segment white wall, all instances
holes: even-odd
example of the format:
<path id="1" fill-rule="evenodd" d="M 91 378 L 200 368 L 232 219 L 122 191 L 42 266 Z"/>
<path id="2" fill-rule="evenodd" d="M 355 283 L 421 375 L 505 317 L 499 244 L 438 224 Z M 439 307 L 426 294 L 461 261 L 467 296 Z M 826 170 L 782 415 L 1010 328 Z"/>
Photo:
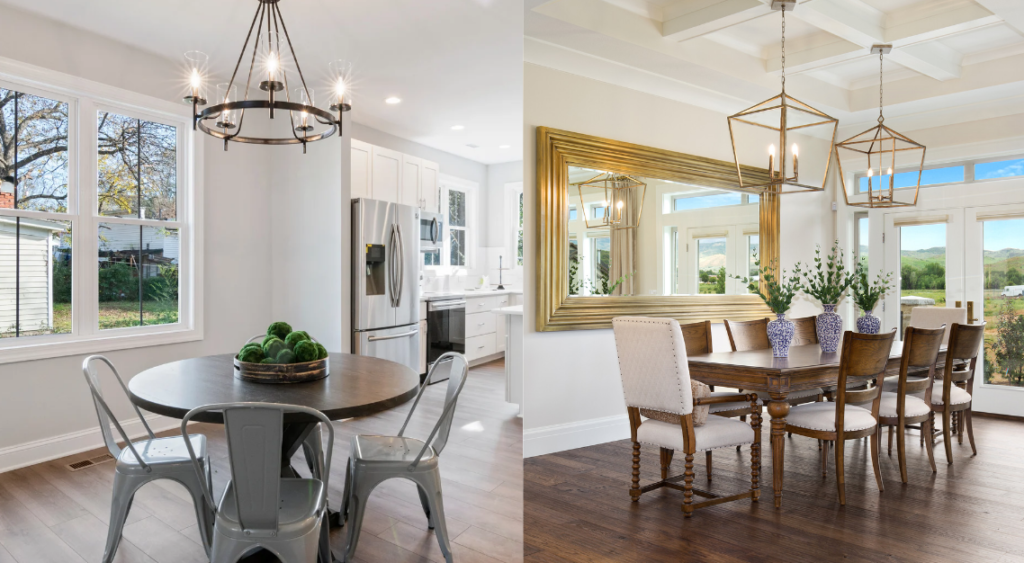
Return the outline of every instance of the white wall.
<path id="1" fill-rule="evenodd" d="M 536 297 L 532 285 L 528 285 L 525 306 L 524 456 L 536 455 L 628 437 L 628 427 L 618 371 L 612 331 L 600 330 L 536 333 Z M 536 155 L 536 126 L 547 126 L 722 160 L 732 160 L 726 115 L 656 96 L 530 64 L 525 64 L 524 155 Z M 786 265 L 812 259 L 815 243 L 827 244 L 833 237 L 832 193 L 812 193 L 787 196 L 782 200 L 782 262 Z M 537 206 L 534 159 L 527 157 L 523 169 L 526 217 L 525 280 L 534 280 L 536 263 Z M 793 314 L 797 316 L 819 312 L 815 304 L 803 302 L 794 305 Z"/>
<path id="2" fill-rule="evenodd" d="M 297 329 L 305 330 L 323 343 L 328 350 L 348 352 L 351 348 L 351 301 L 349 297 L 351 284 L 351 214 L 350 193 L 351 127 L 346 127 L 342 140 L 330 139 L 307 145 L 307 151 L 304 155 L 300 146 L 277 148 L 272 156 L 270 176 L 271 222 L 272 308 L 274 319 L 289 322 Z"/>
<path id="3" fill-rule="evenodd" d="M 126 378 L 158 364 L 178 359 L 232 351 L 253 333 L 261 332 L 271 320 L 271 279 L 255 272 L 270 246 L 270 156 L 277 148 L 234 145 L 225 153 L 217 142 L 203 144 L 204 161 L 205 210 L 202 218 L 205 235 L 204 264 L 205 322 L 204 341 L 118 351 L 107 354 Z M 0 471 L 14 463 L 67 452 L 67 448 L 100 446 L 96 416 L 81 370 L 82 356 L 69 356 L 0 366 Z M 0 7 L 0 21 L 4 22 L 5 38 L 0 48 L 1 56 L 165 99 L 177 99 L 179 64 L 95 35 L 5 7 Z M 115 412 L 126 421 L 131 411 L 127 398 L 118 393 L 112 380 L 103 381 Z"/>

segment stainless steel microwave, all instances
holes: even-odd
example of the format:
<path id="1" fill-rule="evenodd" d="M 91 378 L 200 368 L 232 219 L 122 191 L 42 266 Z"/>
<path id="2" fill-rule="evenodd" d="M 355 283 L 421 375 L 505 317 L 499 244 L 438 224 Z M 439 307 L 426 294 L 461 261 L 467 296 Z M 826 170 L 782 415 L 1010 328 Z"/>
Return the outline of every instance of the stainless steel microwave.
<path id="1" fill-rule="evenodd" d="M 442 246 L 444 227 L 444 216 L 438 213 L 420 212 L 419 227 L 420 248 L 421 252 L 426 252 L 439 251 Z"/>

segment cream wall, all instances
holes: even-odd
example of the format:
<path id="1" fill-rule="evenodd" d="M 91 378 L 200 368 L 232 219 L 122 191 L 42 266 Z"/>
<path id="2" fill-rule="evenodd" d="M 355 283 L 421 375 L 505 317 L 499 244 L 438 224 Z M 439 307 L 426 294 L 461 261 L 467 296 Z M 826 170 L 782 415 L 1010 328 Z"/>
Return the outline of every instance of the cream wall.
<path id="1" fill-rule="evenodd" d="M 732 160 L 726 115 L 644 93 L 532 64 L 525 64 L 524 127 L 524 171 L 526 259 L 524 279 L 528 280 L 525 306 L 524 369 L 524 455 L 530 456 L 628 437 L 628 427 L 611 330 L 597 330 L 539 333 L 535 331 L 536 296 L 534 292 L 537 238 L 536 155 L 536 127 L 546 126 L 723 160 Z M 831 210 L 832 193 L 813 193 L 788 196 L 782 201 L 782 260 L 784 264 L 813 259 L 814 243 L 825 245 L 834 235 L 834 214 Z M 794 304 L 794 316 L 818 313 L 817 305 L 804 301 Z M 719 340 L 715 346 L 728 346 Z"/>

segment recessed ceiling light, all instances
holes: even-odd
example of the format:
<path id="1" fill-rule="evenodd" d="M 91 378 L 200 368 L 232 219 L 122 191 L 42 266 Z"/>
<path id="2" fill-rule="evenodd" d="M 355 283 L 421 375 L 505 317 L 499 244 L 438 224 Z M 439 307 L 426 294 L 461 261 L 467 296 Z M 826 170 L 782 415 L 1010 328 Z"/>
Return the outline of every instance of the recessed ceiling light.
<path id="1" fill-rule="evenodd" d="M 451 127 L 452 130 L 456 130 L 456 131 L 465 129 L 463 125 L 455 125 Z"/>
<path id="2" fill-rule="evenodd" d="M 402 100 L 397 97 L 393 96 L 385 99 L 385 103 L 393 105 L 401 103 Z"/>
<path id="3" fill-rule="evenodd" d="M 510 145 L 506 144 L 504 145 L 500 145 L 499 148 L 502 149 L 506 149 L 510 148 Z"/>

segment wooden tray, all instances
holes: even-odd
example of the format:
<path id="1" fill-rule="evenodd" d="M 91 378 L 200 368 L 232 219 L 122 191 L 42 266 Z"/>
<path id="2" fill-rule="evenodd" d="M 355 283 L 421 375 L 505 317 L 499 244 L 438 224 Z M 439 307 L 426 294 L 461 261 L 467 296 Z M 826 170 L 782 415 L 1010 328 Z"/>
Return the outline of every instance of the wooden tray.
<path id="1" fill-rule="evenodd" d="M 246 381 L 260 383 L 279 384 L 308 382 L 326 378 L 329 374 L 329 358 L 321 359 L 309 362 L 286 364 L 269 364 L 242 362 L 235 356 L 234 361 L 234 373 L 236 378 Z"/>

